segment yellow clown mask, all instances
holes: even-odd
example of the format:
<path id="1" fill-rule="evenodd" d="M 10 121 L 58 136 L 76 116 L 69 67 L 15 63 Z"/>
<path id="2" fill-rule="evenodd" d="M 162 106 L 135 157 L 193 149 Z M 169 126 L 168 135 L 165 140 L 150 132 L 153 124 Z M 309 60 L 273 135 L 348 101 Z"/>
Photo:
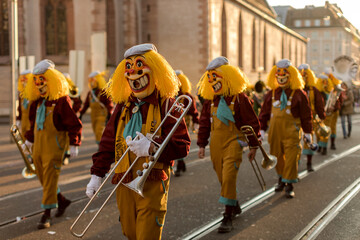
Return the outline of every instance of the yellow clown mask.
<path id="1" fill-rule="evenodd" d="M 88 85 L 90 89 L 94 89 L 99 88 L 98 83 L 96 77 L 97 75 L 102 74 L 98 71 L 93 71 L 95 72 L 90 73 L 88 77 Z"/>
<path id="2" fill-rule="evenodd" d="M 311 68 L 310 67 L 308 64 L 301 64 L 298 68 L 298 69 L 302 76 L 305 83 L 307 83 L 308 77 L 308 75 L 307 70 Z"/>
<path id="3" fill-rule="evenodd" d="M 223 78 L 220 72 L 216 71 L 216 69 L 214 70 L 209 70 L 207 74 L 208 80 L 216 96 L 217 95 L 221 95 L 223 92 L 223 86 L 222 82 Z"/>
<path id="4" fill-rule="evenodd" d="M 147 64 L 144 55 L 136 55 L 130 56 L 126 59 L 125 67 L 125 71 L 124 75 L 127 80 L 130 87 L 135 97 L 142 99 L 152 94 L 155 89 L 155 82 L 152 78 L 152 72 L 150 68 Z"/>
<path id="5" fill-rule="evenodd" d="M 286 68 L 278 68 L 275 74 L 277 81 L 279 85 L 279 86 L 283 88 L 288 86 L 290 82 L 289 83 L 290 75 L 290 74 Z"/>
<path id="6" fill-rule="evenodd" d="M 34 81 L 35 85 L 39 92 L 41 97 L 47 97 L 48 90 L 47 81 L 47 80 L 43 74 L 39 74 L 41 75 L 34 75 Z"/>
<path id="7" fill-rule="evenodd" d="M 25 89 L 28 79 L 28 78 L 30 75 L 31 71 L 29 70 L 25 70 L 20 73 L 19 82 L 21 85 L 21 89 Z"/>

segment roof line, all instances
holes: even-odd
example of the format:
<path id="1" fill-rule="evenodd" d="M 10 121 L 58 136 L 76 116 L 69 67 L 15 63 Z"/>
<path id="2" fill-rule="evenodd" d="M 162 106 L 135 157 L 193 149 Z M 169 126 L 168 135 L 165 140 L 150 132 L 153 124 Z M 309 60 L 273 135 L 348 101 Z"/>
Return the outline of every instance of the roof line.
<path id="1" fill-rule="evenodd" d="M 253 12 L 265 20 L 269 22 L 279 28 L 282 29 L 292 35 L 301 40 L 301 41 L 308 42 L 307 38 L 303 37 L 303 36 L 287 27 L 271 17 L 267 14 L 261 11 L 242 0 L 231 0 L 234 2 L 238 3 L 242 5 L 249 10 Z"/>

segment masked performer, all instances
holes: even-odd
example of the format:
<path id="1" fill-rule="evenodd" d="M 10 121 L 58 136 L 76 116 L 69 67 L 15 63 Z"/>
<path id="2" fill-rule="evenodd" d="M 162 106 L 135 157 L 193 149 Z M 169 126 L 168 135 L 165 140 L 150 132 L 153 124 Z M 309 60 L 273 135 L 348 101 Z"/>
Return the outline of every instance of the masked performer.
<path id="1" fill-rule="evenodd" d="M 205 154 L 205 148 L 208 143 L 209 135 L 211 140 L 210 145 L 211 158 L 215 172 L 221 185 L 221 192 L 219 202 L 225 205 L 225 211 L 223 219 L 218 231 L 221 233 L 229 232 L 233 229 L 232 220 L 236 215 L 242 213 L 237 199 L 236 192 L 236 182 L 238 170 L 242 161 L 242 154 L 243 150 L 240 144 L 240 140 L 243 136 L 240 130 L 240 126 L 247 125 L 252 126 L 256 134 L 260 137 L 259 130 L 260 128 L 259 121 L 248 98 L 244 92 L 248 85 L 248 80 L 244 73 L 238 68 L 229 64 L 229 60 L 224 57 L 219 57 L 211 61 L 208 66 L 198 85 L 199 89 L 199 94 L 205 99 L 200 118 L 198 137 L 197 143 L 199 147 L 199 158 L 204 158 Z M 252 138 L 250 146 L 250 152 L 248 156 L 250 161 L 254 159 L 258 143 L 256 138 Z"/>
<path id="2" fill-rule="evenodd" d="M 28 82 L 25 91 L 25 97 L 31 101 L 29 117 L 30 117 L 31 129 L 25 134 L 26 140 L 25 144 L 31 148 L 33 142 L 33 152 L 32 154 L 37 176 L 43 188 L 43 194 L 41 206 L 45 211 L 38 225 L 39 229 L 50 227 L 51 223 L 51 209 L 58 207 L 55 217 L 59 217 L 63 215 L 66 208 L 70 205 L 71 201 L 67 199 L 62 195 L 58 186 L 58 182 L 64 153 L 68 146 L 67 136 L 69 139 L 71 156 L 74 157 L 78 154 L 78 147 L 81 142 L 81 136 L 82 124 L 73 111 L 68 93 L 68 85 L 64 76 L 60 72 L 55 69 L 54 63 L 49 60 L 43 60 L 34 67 L 32 80 Z"/>
<path id="3" fill-rule="evenodd" d="M 106 124 L 112 113 L 113 109 L 113 104 L 110 98 L 104 93 L 103 88 L 106 86 L 105 73 L 103 72 L 96 71 L 91 73 L 88 77 L 90 91 L 89 91 L 83 107 L 80 111 L 80 120 L 90 106 L 91 110 L 91 118 L 92 128 L 95 135 L 95 140 L 98 145 L 100 141 Z"/>
<path id="4" fill-rule="evenodd" d="M 76 115 L 78 115 L 81 108 L 82 102 L 82 100 L 81 100 L 78 88 L 72 80 L 69 73 L 63 73 L 64 76 L 69 86 L 69 96 L 71 100 L 72 104 L 72 107 Z M 69 164 L 70 154 L 70 149 L 68 149 L 65 154 L 64 156 L 63 163 L 64 165 L 68 165 Z"/>
<path id="5" fill-rule="evenodd" d="M 99 151 L 93 155 L 93 165 L 91 169 L 91 179 L 87 187 L 87 194 L 90 198 L 101 184 L 101 179 L 109 171 L 111 163 L 118 161 L 129 145 L 130 151 L 116 168 L 112 183 L 117 184 L 136 157 L 140 157 L 122 183 L 130 182 L 137 176 L 136 172 L 144 163 L 149 161 L 149 157 L 156 152 L 156 148 L 145 136 L 149 133 L 154 133 L 174 101 L 174 97 L 178 92 L 178 81 L 175 73 L 169 64 L 157 51 L 153 44 L 143 44 L 132 47 L 126 51 L 111 80 L 106 91 L 117 105 L 106 127 L 99 146 Z M 125 186 L 120 185 L 117 190 L 117 201 L 123 233 L 129 239 L 160 239 L 166 215 L 169 186 L 170 168 L 174 160 L 187 156 L 190 146 L 190 138 L 183 118 L 180 124 L 166 146 L 147 179 L 143 190 L 144 198 Z M 167 118 L 154 141 L 161 143 L 172 129 L 175 122 L 173 118 Z M 131 140 L 138 136 L 140 140 Z"/>
<path id="6" fill-rule="evenodd" d="M 327 127 L 328 125 L 331 129 L 331 149 L 335 149 L 336 128 L 336 124 L 339 113 L 339 109 L 341 108 L 342 101 L 341 88 L 336 87 L 335 83 L 338 83 L 339 79 L 338 81 L 336 78 L 334 82 L 328 75 L 321 74 L 318 79 L 316 87 L 318 88 L 321 93 L 324 100 L 326 102 L 325 107 L 326 119 L 325 117 L 324 123 Z M 327 155 L 327 150 L 328 140 L 329 136 L 325 136 L 317 135 L 318 139 L 319 149 L 318 151 L 322 153 L 322 155 Z"/>
<path id="7" fill-rule="evenodd" d="M 199 122 L 198 111 L 197 112 L 196 102 L 195 98 L 191 95 L 191 84 L 189 80 L 185 74 L 180 70 L 175 71 L 180 83 L 180 89 L 178 93 L 178 97 L 179 96 L 184 94 L 192 98 L 192 103 L 190 108 L 186 116 L 185 117 L 185 121 L 189 130 L 190 127 L 190 116 L 192 120 L 192 125 L 194 130 L 198 128 L 197 126 Z M 186 170 L 186 165 L 184 160 L 183 158 L 181 159 L 177 159 L 177 163 L 175 172 L 175 176 L 179 176 L 181 175 L 181 171 L 185 172 Z M 183 103 L 186 108 L 188 101 L 186 100 L 185 99 Z"/>
<path id="8" fill-rule="evenodd" d="M 18 81 L 19 100 L 18 111 L 18 115 L 16 119 L 16 125 L 21 129 L 21 133 L 24 135 L 30 128 L 29 114 L 30 104 L 29 100 L 23 97 L 25 88 L 28 81 L 28 80 L 32 78 L 32 75 L 30 70 L 25 70 L 20 73 L 20 75 Z"/>
<path id="9" fill-rule="evenodd" d="M 321 121 L 325 119 L 324 105 L 324 100 L 320 92 L 316 87 L 316 78 L 314 72 L 310 68 L 309 64 L 301 64 L 298 68 L 302 76 L 305 83 L 304 91 L 308 94 L 307 95 L 309 101 L 312 114 L 313 117 L 312 122 L 313 129 L 317 129 L 319 127 L 316 118 L 316 114 Z M 307 170 L 310 172 L 315 170 L 312 167 L 312 156 L 314 155 L 314 151 L 311 150 L 308 143 L 304 141 L 304 148 L 302 154 L 307 155 Z M 312 132 L 312 137 L 314 140 L 314 132 Z"/>
<path id="10" fill-rule="evenodd" d="M 293 183 L 298 182 L 298 164 L 301 154 L 301 144 L 300 144 L 302 133 L 301 128 L 305 132 L 304 136 L 310 144 L 312 141 L 312 120 L 311 110 L 308 99 L 305 92 L 303 91 L 304 85 L 301 75 L 294 65 L 293 67 L 288 59 L 283 59 L 278 62 L 271 70 L 268 76 L 267 84 L 271 90 L 266 95 L 259 117 L 261 125 L 261 134 L 263 138 L 266 130 L 269 126 L 268 140 L 270 147 L 270 154 L 277 157 L 277 161 L 276 170 L 280 180 L 275 188 L 275 192 L 281 192 L 285 188 L 286 198 L 294 198 Z"/>

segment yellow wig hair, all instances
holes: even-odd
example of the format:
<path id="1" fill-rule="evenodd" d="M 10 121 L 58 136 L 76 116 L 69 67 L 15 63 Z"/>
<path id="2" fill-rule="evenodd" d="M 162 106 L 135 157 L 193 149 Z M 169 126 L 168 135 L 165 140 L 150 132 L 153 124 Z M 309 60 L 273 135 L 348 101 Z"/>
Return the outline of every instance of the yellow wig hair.
<path id="1" fill-rule="evenodd" d="M 178 79 L 173 69 L 163 56 L 156 52 L 152 50 L 144 53 L 146 63 L 150 68 L 152 73 L 152 77 L 151 81 L 155 81 L 155 86 L 159 93 L 162 98 L 166 98 L 175 97 L 179 90 Z M 125 102 L 132 93 L 132 91 L 125 77 L 125 68 L 126 58 L 120 62 L 115 71 L 112 77 L 108 83 L 106 87 L 106 94 L 116 103 L 121 103 Z"/>
<path id="2" fill-rule="evenodd" d="M 325 92 L 324 86 L 323 84 L 323 80 L 322 78 L 318 78 L 316 85 L 316 88 L 321 92 Z M 329 92 L 333 90 L 334 89 L 334 85 L 332 81 L 328 78 L 327 81 L 328 79 L 328 90 Z M 325 76 L 327 76 L 326 74 Z"/>
<path id="3" fill-rule="evenodd" d="M 97 87 L 100 89 L 104 89 L 106 87 L 107 83 L 106 79 L 108 76 L 108 71 L 106 70 L 96 75 L 94 78 L 97 83 Z M 91 87 L 89 84 L 89 88 L 91 89 Z"/>
<path id="4" fill-rule="evenodd" d="M 17 88 L 21 96 L 23 93 L 23 92 L 25 89 L 21 81 L 21 80 L 24 76 L 27 80 L 28 83 L 32 78 L 32 73 L 27 73 L 29 74 L 21 75 L 19 76 L 18 81 L 18 88 Z"/>
<path id="5" fill-rule="evenodd" d="M 215 69 L 217 71 L 221 74 L 223 78 L 221 83 L 224 90 L 224 97 L 231 96 L 236 95 L 236 94 L 244 92 L 249 85 L 249 81 L 245 74 L 238 68 L 234 66 L 230 65 L 223 65 Z M 205 99 L 209 100 L 213 99 L 215 94 L 211 85 L 208 81 L 207 75 L 209 71 L 206 71 L 201 78 L 197 86 L 199 95 Z"/>
<path id="6" fill-rule="evenodd" d="M 307 74 L 307 81 L 306 85 L 310 87 L 311 85 L 311 87 L 316 86 L 316 84 L 317 80 L 313 71 L 309 69 L 306 69 L 305 71 Z"/>
<path id="7" fill-rule="evenodd" d="M 180 88 L 182 93 L 191 93 L 192 87 L 190 81 L 185 74 L 180 74 L 176 76 L 179 78 L 181 85 L 181 87 Z"/>
<path id="8" fill-rule="evenodd" d="M 303 89 L 304 87 L 304 82 L 300 73 L 294 66 L 289 66 L 287 69 L 290 74 L 290 80 L 289 78 L 290 84 L 290 88 L 293 90 L 299 89 Z M 267 84 L 269 88 L 273 90 L 278 88 L 279 86 L 275 75 L 278 68 L 276 65 L 274 65 L 269 74 L 267 78 Z"/>
<path id="9" fill-rule="evenodd" d="M 337 85 L 342 83 L 342 81 L 338 79 L 332 74 L 330 73 L 328 76 L 331 81 L 332 81 L 333 85 Z"/>
<path id="10" fill-rule="evenodd" d="M 48 92 L 48 96 L 47 99 L 50 100 L 55 100 L 60 98 L 61 97 L 68 95 L 69 91 L 69 86 L 64 75 L 62 73 L 55 69 L 49 69 L 43 74 L 47 81 Z M 24 92 L 24 97 L 28 99 L 30 101 L 34 101 L 40 98 L 40 93 L 35 84 L 33 77 L 32 79 L 29 79 Z"/>

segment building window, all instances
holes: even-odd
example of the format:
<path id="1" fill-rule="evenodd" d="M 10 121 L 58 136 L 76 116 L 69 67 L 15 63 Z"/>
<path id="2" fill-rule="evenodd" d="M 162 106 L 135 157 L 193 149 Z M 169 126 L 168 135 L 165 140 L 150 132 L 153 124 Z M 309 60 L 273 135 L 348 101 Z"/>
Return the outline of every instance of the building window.
<path id="1" fill-rule="evenodd" d="M 242 21 L 242 17 L 240 13 L 239 20 L 239 58 L 238 56 L 239 60 L 239 67 L 243 68 L 243 36 Z"/>
<path id="2" fill-rule="evenodd" d="M 340 30 L 338 33 L 338 39 L 342 39 L 342 32 Z"/>
<path id="3" fill-rule="evenodd" d="M 318 60 L 314 59 L 311 61 L 311 65 L 318 65 Z M 313 68 L 314 68 L 314 67 L 313 66 Z"/>
<path id="4" fill-rule="evenodd" d="M 316 26 L 320 26 L 321 24 L 321 23 L 320 19 L 315 19 L 314 22 L 315 27 Z"/>
<path id="5" fill-rule="evenodd" d="M 329 52 L 330 50 L 330 44 L 329 43 L 325 43 L 324 46 L 324 50 L 325 52 Z"/>
<path id="6" fill-rule="evenodd" d="M 311 38 L 313 39 L 317 39 L 318 37 L 318 32 L 317 31 L 313 31 L 312 33 L 311 31 Z"/>
<path id="7" fill-rule="evenodd" d="M 324 34 L 324 38 L 328 39 L 328 37 L 329 39 L 331 35 L 329 31 L 325 31 Z"/>
<path id="8" fill-rule="evenodd" d="M 311 20 L 305 20 L 305 27 L 310 27 L 311 25 Z"/>
<path id="9" fill-rule="evenodd" d="M 46 55 L 61 55 L 66 56 L 68 52 L 68 40 L 67 27 L 66 6 L 64 1 L 58 0 L 47 0 L 45 6 L 45 47 Z"/>
<path id="10" fill-rule="evenodd" d="M 338 46 L 338 52 L 340 52 L 341 54 L 342 50 L 342 45 L 341 42 Z"/>
<path id="11" fill-rule="evenodd" d="M 222 28 L 222 56 L 227 57 L 227 31 L 226 16 L 225 5 L 223 5 L 222 18 L 221 26 Z"/>
<path id="12" fill-rule="evenodd" d="M 9 15 L 8 0 L 0 0 L 0 56 L 6 56 L 10 55 L 9 44 Z"/>
<path id="13" fill-rule="evenodd" d="M 326 26 L 330 26 L 330 17 L 329 16 L 326 18 L 324 18 L 324 25 Z"/>
<path id="14" fill-rule="evenodd" d="M 330 60 L 327 58 L 325 58 L 324 61 L 324 65 L 325 65 L 329 66 L 330 64 Z"/>
<path id="15" fill-rule="evenodd" d="M 312 52 L 317 52 L 318 49 L 317 44 L 312 44 L 312 48 L 311 46 Z"/>
<path id="16" fill-rule="evenodd" d="M 301 25 L 302 21 L 300 20 L 295 20 L 294 23 L 295 27 L 301 27 Z"/>
<path id="17" fill-rule="evenodd" d="M 256 28 L 255 23 L 256 25 L 255 18 L 253 21 L 252 38 L 252 70 L 256 70 Z"/>

